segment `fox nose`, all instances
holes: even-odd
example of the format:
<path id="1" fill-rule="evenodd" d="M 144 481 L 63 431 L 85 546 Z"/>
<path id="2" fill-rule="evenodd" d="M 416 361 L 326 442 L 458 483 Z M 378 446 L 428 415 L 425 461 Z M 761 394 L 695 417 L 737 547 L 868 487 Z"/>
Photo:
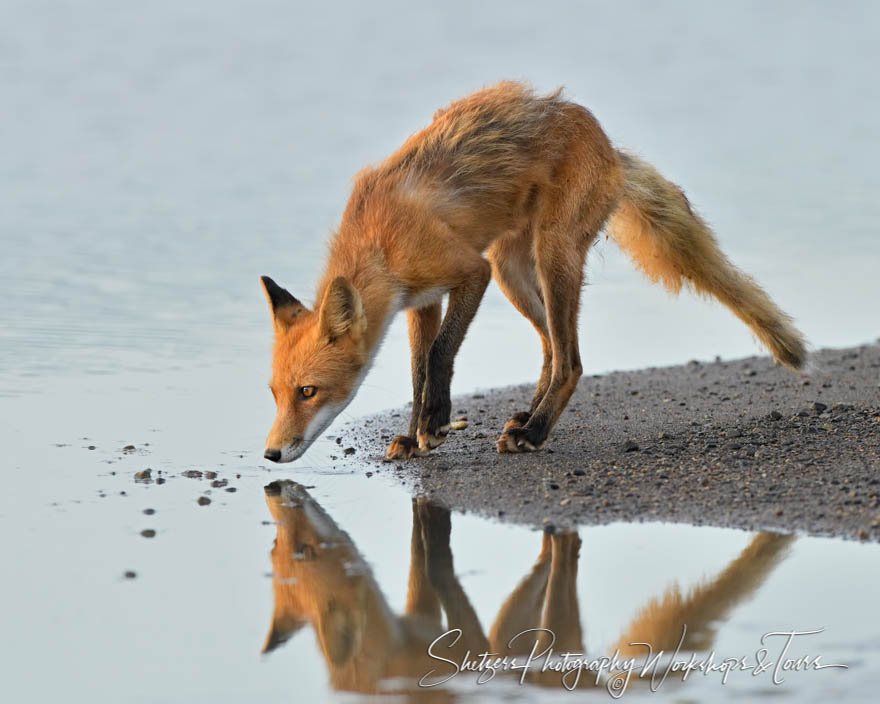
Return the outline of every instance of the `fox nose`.
<path id="1" fill-rule="evenodd" d="M 264 453 L 264 457 L 269 460 L 273 462 L 279 462 L 282 454 L 280 449 L 266 449 Z"/>

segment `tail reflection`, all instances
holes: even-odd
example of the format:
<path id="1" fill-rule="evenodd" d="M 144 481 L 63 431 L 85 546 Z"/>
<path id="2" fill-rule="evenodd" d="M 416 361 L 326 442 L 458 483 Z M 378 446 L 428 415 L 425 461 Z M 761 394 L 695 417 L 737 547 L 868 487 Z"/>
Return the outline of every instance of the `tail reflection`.
<path id="1" fill-rule="evenodd" d="M 407 601 L 404 615 L 393 614 L 369 567 L 351 540 L 302 486 L 291 481 L 276 481 L 266 486 L 266 501 L 278 528 L 272 555 L 275 612 L 263 652 L 273 651 L 308 623 L 314 630 L 334 689 L 364 693 L 391 692 L 449 700 L 454 695 L 440 687 L 422 689 L 417 682 L 432 670 L 434 682 L 454 674 L 455 667 L 428 656 L 428 646 L 444 633 L 459 628 L 462 636 L 448 648 L 453 638 L 443 638 L 443 657 L 455 663 L 487 652 L 510 656 L 529 654 L 536 645 L 538 653 L 550 644 L 550 632 L 555 636 L 554 652 L 584 653 L 576 581 L 581 540 L 575 531 L 542 536 L 541 550 L 533 567 L 501 605 L 487 638 L 475 611 L 456 576 L 450 546 L 450 512 L 423 499 L 414 499 Z M 650 642 L 655 650 L 675 650 L 686 623 L 687 633 L 683 647 L 689 650 L 711 649 L 717 623 L 757 590 L 783 558 L 794 537 L 763 532 L 756 535 L 749 544 L 719 575 L 684 594 L 676 585 L 641 608 L 616 645 L 622 656 L 644 654 L 644 649 L 628 645 L 634 642 Z M 560 686 L 559 673 L 534 671 L 527 679 L 538 685 Z M 578 686 L 594 686 L 594 678 L 583 677 Z M 520 636 L 531 629 L 545 629 Z"/>

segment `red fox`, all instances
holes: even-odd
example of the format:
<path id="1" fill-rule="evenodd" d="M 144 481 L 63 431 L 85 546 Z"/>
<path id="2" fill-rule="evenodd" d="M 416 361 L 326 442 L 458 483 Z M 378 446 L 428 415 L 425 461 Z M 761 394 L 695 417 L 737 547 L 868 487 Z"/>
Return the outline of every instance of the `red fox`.
<path id="1" fill-rule="evenodd" d="M 615 149 L 590 111 L 556 93 L 541 97 L 524 83 L 504 82 L 474 93 L 435 113 L 433 122 L 380 164 L 360 172 L 334 238 L 313 311 L 266 276 L 261 279 L 273 313 L 275 334 L 271 388 L 279 411 L 266 443 L 265 458 L 284 463 L 299 458 L 350 401 L 368 370 L 392 318 L 401 310 L 407 310 L 412 366 L 413 406 L 408 434 L 396 437 L 387 449 L 387 460 L 419 456 L 442 444 L 450 429 L 450 387 L 454 359 L 491 277 L 540 335 L 545 360 L 529 410 L 513 414 L 496 442 L 498 452 L 524 452 L 542 448 L 583 373 L 578 348 L 577 319 L 587 251 L 603 227 L 649 277 L 676 293 L 685 285 L 721 301 L 750 328 L 778 362 L 797 370 L 806 362 L 805 342 L 790 320 L 755 282 L 726 259 L 707 224 L 694 212 L 682 190 L 636 156 Z M 442 296 L 449 295 L 445 313 L 441 311 Z"/>

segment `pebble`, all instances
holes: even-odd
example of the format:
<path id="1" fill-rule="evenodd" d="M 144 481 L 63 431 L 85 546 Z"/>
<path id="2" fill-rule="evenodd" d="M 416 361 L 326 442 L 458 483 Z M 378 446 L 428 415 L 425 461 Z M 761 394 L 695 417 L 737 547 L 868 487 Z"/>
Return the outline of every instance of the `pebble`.
<path id="1" fill-rule="evenodd" d="M 209 497 L 205 496 L 200 496 L 197 500 L 198 505 L 203 506 L 205 506 L 211 504 L 211 500 Z"/>
<path id="2" fill-rule="evenodd" d="M 140 535 L 146 538 L 151 538 L 155 537 L 156 533 L 157 532 L 153 529 L 145 529 L 140 532 Z"/>

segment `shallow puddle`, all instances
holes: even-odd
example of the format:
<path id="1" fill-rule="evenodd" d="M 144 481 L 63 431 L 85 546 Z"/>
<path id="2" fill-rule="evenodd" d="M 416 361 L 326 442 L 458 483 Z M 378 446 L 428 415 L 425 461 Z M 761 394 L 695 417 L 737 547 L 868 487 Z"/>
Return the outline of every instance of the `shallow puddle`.
<path id="1" fill-rule="evenodd" d="M 354 694 L 378 693 L 468 701 L 553 701 L 573 688 L 594 699 L 651 695 L 652 700 L 712 701 L 781 694 L 795 701 L 826 701 L 831 697 L 855 698 L 878 684 L 876 586 L 880 579 L 880 545 L 672 524 L 615 524 L 552 534 L 448 511 L 411 497 L 385 475 L 308 469 L 290 473 L 297 483 L 233 457 L 220 467 L 171 468 L 161 457 L 162 433 L 157 445 L 88 450 L 89 440 L 51 449 L 58 494 L 76 497 L 44 503 L 3 558 L 20 569 L 4 591 L 10 608 L 0 658 L 9 668 L 12 692 L 36 685 L 43 701 L 76 693 L 78 700 L 108 701 L 122 688 L 128 701 L 236 701 L 268 698 L 298 701 L 349 701 Z M 99 468 L 97 488 L 78 492 L 76 474 Z M 645 643 L 664 655 L 643 670 L 646 647 Z M 665 670 L 685 663 L 694 668 L 687 677 Z M 153 467 L 149 479 L 132 471 L 148 460 Z M 508 659 L 483 659 L 486 652 Z"/>
<path id="2" fill-rule="evenodd" d="M 412 500 L 412 528 L 408 547 L 398 534 L 379 558 L 360 551 L 356 532 L 346 532 L 300 484 L 276 481 L 266 486 L 266 502 L 278 528 L 273 553 L 274 608 L 263 651 L 295 668 L 316 698 L 342 692 L 453 696 L 464 700 L 551 699 L 575 688 L 614 698 L 646 692 L 672 699 L 734 697 L 785 694 L 802 701 L 824 701 L 833 694 L 853 694 L 877 681 L 867 664 L 880 630 L 874 618 L 873 585 L 880 576 L 880 549 L 869 546 L 766 532 L 756 533 L 668 524 L 620 524 L 547 534 L 455 514 L 422 500 Z M 397 574 L 408 568 L 405 607 L 400 604 L 402 585 L 379 584 L 371 567 L 371 559 L 398 561 Z M 815 578 L 818 564 L 824 579 Z"/>

